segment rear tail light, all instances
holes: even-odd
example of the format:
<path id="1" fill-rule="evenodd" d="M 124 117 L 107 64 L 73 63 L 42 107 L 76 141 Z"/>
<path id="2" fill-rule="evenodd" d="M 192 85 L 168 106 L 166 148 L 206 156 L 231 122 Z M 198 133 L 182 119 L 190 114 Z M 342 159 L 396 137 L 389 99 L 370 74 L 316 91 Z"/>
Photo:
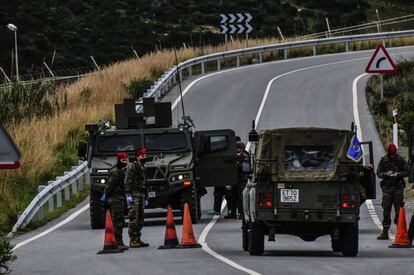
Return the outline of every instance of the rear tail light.
<path id="1" fill-rule="evenodd" d="M 355 209 L 357 206 L 357 196 L 354 194 L 343 194 L 341 200 L 341 204 L 342 208 L 349 209 Z"/>
<path id="2" fill-rule="evenodd" d="M 271 193 L 259 193 L 258 196 L 258 205 L 259 207 L 272 208 L 273 206 L 273 194 Z"/>

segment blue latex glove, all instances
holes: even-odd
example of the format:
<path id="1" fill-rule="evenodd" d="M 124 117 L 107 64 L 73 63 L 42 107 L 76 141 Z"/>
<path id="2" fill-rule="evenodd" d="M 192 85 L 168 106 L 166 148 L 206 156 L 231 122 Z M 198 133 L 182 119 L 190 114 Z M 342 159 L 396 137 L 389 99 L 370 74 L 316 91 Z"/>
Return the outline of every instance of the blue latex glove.
<path id="1" fill-rule="evenodd" d="M 103 193 L 103 194 L 100 199 L 100 201 L 104 202 L 104 203 L 108 201 L 108 195 L 107 197 L 106 193 Z"/>
<path id="2" fill-rule="evenodd" d="M 131 195 L 127 195 L 126 200 L 127 198 L 127 203 L 128 205 L 132 204 L 134 200 L 133 199 Z"/>
<path id="3" fill-rule="evenodd" d="M 149 204 L 148 200 L 144 200 L 144 208 L 148 206 Z"/>

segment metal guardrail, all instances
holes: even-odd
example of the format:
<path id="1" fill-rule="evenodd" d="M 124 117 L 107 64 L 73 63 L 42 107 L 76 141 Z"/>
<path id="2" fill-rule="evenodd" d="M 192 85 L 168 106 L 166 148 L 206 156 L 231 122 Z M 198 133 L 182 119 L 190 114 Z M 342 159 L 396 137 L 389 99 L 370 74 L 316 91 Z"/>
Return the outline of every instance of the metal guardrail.
<path id="1" fill-rule="evenodd" d="M 38 187 L 38 193 L 21 215 L 15 225 L 13 226 L 12 233 L 16 232 L 19 229 L 23 228 L 33 220 L 42 219 L 44 216 L 44 212 L 46 209 L 49 213 L 55 209 L 55 201 L 57 209 L 58 208 L 62 207 L 62 191 L 63 193 L 63 199 L 67 202 L 70 198 L 71 194 L 76 194 L 80 191 L 84 191 L 84 185 L 89 183 L 89 169 L 87 166 L 87 161 L 81 162 L 79 166 L 73 166 L 71 171 L 63 173 L 66 174 L 61 177 L 57 177 L 55 181 L 49 181 L 47 185 L 42 185 Z M 46 203 L 48 207 L 46 208 Z"/>
<path id="2" fill-rule="evenodd" d="M 282 50 L 285 60 L 288 56 L 288 50 L 294 48 L 313 47 L 313 55 L 317 54 L 316 46 L 344 43 L 346 51 L 349 51 L 349 43 L 359 41 L 380 40 L 384 43 L 386 39 L 414 36 L 414 30 L 404 31 L 347 36 L 301 41 L 254 47 L 212 54 L 199 57 L 193 58 L 181 63 L 165 72 L 144 95 L 146 97 L 155 97 L 157 100 L 166 93 L 176 84 L 178 76 L 182 79 L 183 70 L 187 69 L 190 77 L 192 74 L 192 66 L 201 65 L 201 73 L 205 74 L 205 62 L 217 61 L 217 70 L 221 70 L 221 60 L 231 58 L 236 58 L 236 66 L 240 67 L 240 56 L 246 55 L 259 54 L 259 63 L 263 63 L 263 53 Z M 54 203 L 56 195 L 56 207 L 62 207 L 62 190 L 66 201 L 70 199 L 70 186 L 73 194 L 83 190 L 83 185 L 89 181 L 89 170 L 87 166 L 87 162 L 83 162 L 71 171 L 66 173 L 63 177 L 59 177 L 46 186 L 40 186 L 39 192 L 19 218 L 11 232 L 16 232 L 19 228 L 23 228 L 34 219 L 43 217 L 44 206 L 47 202 L 49 212 L 54 210 Z M 96 73 L 94 73 L 77 76 L 48 78 L 51 80 L 72 78 L 76 78 L 89 75 Z M 28 81 L 24 83 L 35 82 L 33 81 Z"/>
<path id="3" fill-rule="evenodd" d="M 384 43 L 386 39 L 399 38 L 410 36 L 414 36 L 414 30 L 408 30 L 406 31 L 388 32 L 380 33 L 356 35 L 326 38 L 292 42 L 270 45 L 260 46 L 211 54 L 199 57 L 193 58 L 179 64 L 178 65 L 171 68 L 164 73 L 144 95 L 144 97 L 155 97 L 157 101 L 162 96 L 166 94 L 177 82 L 177 73 L 182 80 L 182 74 L 184 69 L 188 69 L 188 75 L 192 76 L 192 66 L 201 65 L 201 74 L 205 74 L 205 63 L 214 61 L 217 62 L 217 71 L 221 70 L 221 60 L 232 58 L 236 58 L 236 66 L 240 67 L 240 57 L 246 55 L 258 54 L 259 63 L 263 63 L 263 54 L 268 52 L 279 51 L 283 51 L 284 60 L 288 58 L 288 49 L 312 47 L 313 51 L 313 55 L 317 55 L 317 46 L 337 44 L 343 43 L 345 46 L 345 51 L 349 52 L 349 43 L 361 41 L 380 40 Z"/>

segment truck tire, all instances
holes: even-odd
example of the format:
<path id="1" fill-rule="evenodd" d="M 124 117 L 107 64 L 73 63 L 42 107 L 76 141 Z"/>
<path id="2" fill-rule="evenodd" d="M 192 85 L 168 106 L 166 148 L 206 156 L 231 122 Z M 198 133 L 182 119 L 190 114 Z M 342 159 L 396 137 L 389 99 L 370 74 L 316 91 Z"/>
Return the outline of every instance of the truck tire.
<path id="1" fill-rule="evenodd" d="M 181 194 L 181 209 L 183 216 L 184 214 L 184 203 L 188 203 L 190 211 L 191 220 L 193 224 L 197 224 L 199 219 L 198 206 L 198 201 L 197 194 L 195 191 L 194 187 L 191 187 L 184 189 Z"/>
<path id="2" fill-rule="evenodd" d="M 248 234 L 249 238 L 248 249 L 250 255 L 262 255 L 264 252 L 264 229 L 262 224 L 257 222 L 250 222 L 249 225 L 249 230 Z"/>
<path id="3" fill-rule="evenodd" d="M 90 194 L 90 224 L 92 229 L 101 229 L 105 228 L 105 207 L 104 203 L 100 201 L 101 194 L 97 192 L 92 191 Z"/>
<path id="4" fill-rule="evenodd" d="M 344 225 L 341 231 L 342 247 L 342 252 L 343 256 L 350 257 L 354 257 L 358 254 L 359 232 L 358 228 L 358 223 L 353 224 L 345 225 Z"/>
<path id="5" fill-rule="evenodd" d="M 242 222 L 242 228 L 241 226 L 242 232 L 242 246 L 244 251 L 248 251 L 249 247 L 249 235 L 248 231 L 249 223 L 247 222 L 243 219 Z"/>

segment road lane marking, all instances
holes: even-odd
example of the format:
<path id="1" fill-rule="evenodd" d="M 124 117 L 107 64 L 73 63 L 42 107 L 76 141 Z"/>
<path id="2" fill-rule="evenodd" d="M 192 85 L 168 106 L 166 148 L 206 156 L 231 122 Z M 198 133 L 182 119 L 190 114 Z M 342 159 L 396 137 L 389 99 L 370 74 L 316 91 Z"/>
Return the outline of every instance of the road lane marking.
<path id="1" fill-rule="evenodd" d="M 59 223 L 44 231 L 39 234 L 32 237 L 15 245 L 13 249 L 11 250 L 13 251 L 31 242 L 48 234 L 52 232 L 71 221 L 77 217 L 80 214 L 86 210 L 89 209 L 89 204 L 86 205 L 74 213 L 72 214 L 67 218 Z"/>
<path id="2" fill-rule="evenodd" d="M 202 245 L 202 249 L 209 254 L 219 260 L 235 268 L 248 274 L 255 275 L 260 275 L 260 273 L 244 267 L 229 259 L 223 256 L 211 249 L 208 245 L 206 241 L 206 238 L 208 234 L 211 229 L 215 224 L 219 218 L 220 217 L 219 215 L 215 215 L 210 222 L 204 229 L 201 234 L 199 239 L 199 243 Z M 224 212 L 223 211 L 226 206 L 226 202 L 227 201 L 223 200 L 221 208 L 221 212 Z"/>

